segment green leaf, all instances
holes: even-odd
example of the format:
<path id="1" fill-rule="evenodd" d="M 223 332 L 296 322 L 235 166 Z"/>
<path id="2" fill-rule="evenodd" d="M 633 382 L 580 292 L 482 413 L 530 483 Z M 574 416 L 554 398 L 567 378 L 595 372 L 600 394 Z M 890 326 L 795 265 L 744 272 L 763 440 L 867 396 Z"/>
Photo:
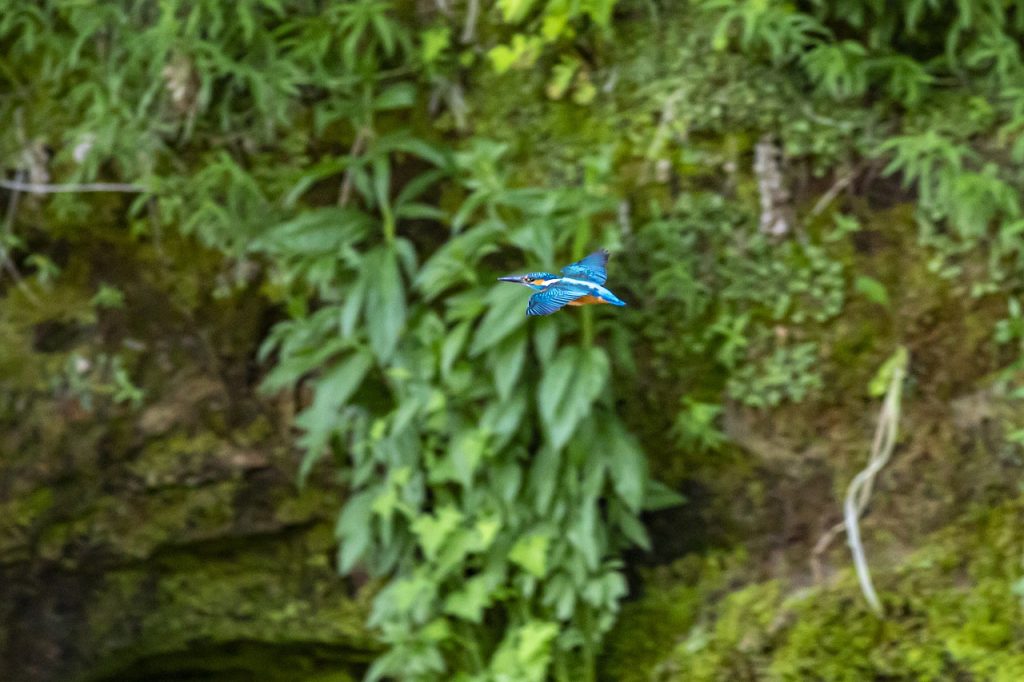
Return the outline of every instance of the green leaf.
<path id="1" fill-rule="evenodd" d="M 578 349 L 565 347 L 558 354 L 555 359 L 546 369 L 538 391 L 538 409 L 552 446 L 557 449 L 562 448 L 570 439 L 580 421 L 589 413 L 593 403 L 604 389 L 608 379 L 609 367 L 607 357 L 601 348 Z"/>
<path id="2" fill-rule="evenodd" d="M 617 494 L 631 511 L 637 512 L 642 508 L 648 473 L 646 460 L 643 453 L 635 441 L 617 421 L 608 423 L 603 435 L 601 447 L 605 449 L 609 469 L 613 486 Z"/>
<path id="3" fill-rule="evenodd" d="M 521 287 L 510 284 L 502 284 L 492 288 L 487 296 L 488 310 L 478 327 L 469 351 L 471 356 L 476 356 L 494 346 L 526 324 L 526 297 Z"/>
<path id="4" fill-rule="evenodd" d="M 475 551 L 483 551 L 489 548 L 493 542 L 501 528 L 501 520 L 497 517 L 480 518 L 474 525 L 474 529 L 476 532 L 476 546 Z"/>
<path id="5" fill-rule="evenodd" d="M 577 371 L 579 350 L 573 347 L 566 347 L 561 350 L 555 359 L 545 370 L 538 392 L 538 406 L 543 419 L 547 415 L 553 415 L 560 409 L 560 405 L 569 397 L 570 388 L 574 380 Z"/>
<path id="6" fill-rule="evenodd" d="M 391 85 L 386 88 L 378 95 L 374 98 L 374 108 L 378 110 L 387 110 L 402 109 L 410 107 L 415 103 L 416 93 L 414 84 L 406 82 L 399 82 Z"/>
<path id="7" fill-rule="evenodd" d="M 649 537 L 645 528 L 636 514 L 622 508 L 618 507 L 615 513 L 612 514 L 612 520 L 628 541 L 646 550 L 650 550 L 651 546 Z"/>
<path id="8" fill-rule="evenodd" d="M 682 446 L 688 449 L 699 451 L 706 451 L 718 449 L 726 439 L 725 435 L 715 423 L 722 411 L 721 404 L 698 401 L 688 396 L 683 401 L 682 409 L 678 412 L 672 431 L 677 435 Z"/>
<path id="9" fill-rule="evenodd" d="M 502 14 L 503 20 L 507 23 L 517 23 L 526 17 L 531 8 L 535 4 L 535 0 L 498 0 L 497 4 Z"/>
<path id="10" fill-rule="evenodd" d="M 493 373 L 495 386 L 499 397 L 502 401 L 508 400 L 520 376 L 525 361 L 527 344 L 525 331 L 521 330 L 513 336 L 506 339 L 492 350 L 489 363 Z"/>
<path id="11" fill-rule="evenodd" d="M 378 138 L 377 148 L 391 152 L 400 152 L 411 154 L 431 163 L 441 169 L 449 169 L 452 163 L 449 147 L 432 144 L 424 139 L 410 134 L 404 130 Z M 415 179 L 409 182 L 416 182 Z"/>
<path id="12" fill-rule="evenodd" d="M 519 68 L 528 68 L 533 65 L 539 55 L 539 49 L 541 45 L 541 39 L 536 36 L 525 36 L 521 34 L 515 34 L 510 45 L 498 45 L 489 50 L 487 54 L 492 64 L 494 71 L 499 74 L 504 73 L 514 67 Z"/>
<path id="13" fill-rule="evenodd" d="M 534 326 L 533 333 L 533 343 L 534 351 L 542 365 L 547 365 L 553 356 L 557 347 L 558 339 L 558 328 L 555 320 L 551 317 L 544 317 L 537 320 Z"/>
<path id="14" fill-rule="evenodd" d="M 673 507 L 685 503 L 686 498 L 663 483 L 654 479 L 649 479 L 647 482 L 643 509 L 646 511 L 656 511 Z"/>
<path id="15" fill-rule="evenodd" d="M 364 265 L 364 272 L 367 289 L 365 319 L 368 334 L 372 349 L 380 362 L 385 363 L 391 358 L 405 323 L 406 307 L 403 285 L 394 249 L 387 247 L 381 247 L 367 256 Z"/>
<path id="16" fill-rule="evenodd" d="M 509 553 L 509 559 L 537 578 L 542 578 L 546 575 L 548 547 L 551 537 L 546 533 L 534 533 L 521 538 L 515 543 Z"/>
<path id="17" fill-rule="evenodd" d="M 458 434 L 451 447 L 448 457 L 457 480 L 466 488 L 471 487 L 473 477 L 484 455 L 486 444 L 486 435 L 482 432 L 475 429 Z"/>
<path id="18" fill-rule="evenodd" d="M 367 297 L 369 273 L 364 269 L 355 283 L 349 289 L 342 305 L 339 317 L 339 328 L 343 337 L 350 337 L 354 334 L 358 320 L 363 310 Z"/>
<path id="19" fill-rule="evenodd" d="M 447 378 L 456 359 L 462 351 L 468 338 L 471 325 L 468 320 L 459 324 L 450 332 L 446 336 L 442 345 L 440 363 L 440 370 L 443 377 Z"/>
<path id="20" fill-rule="evenodd" d="M 583 12 L 589 15 L 593 20 L 596 25 L 602 28 L 609 28 L 613 9 L 617 0 L 582 0 L 580 6 Z"/>
<path id="21" fill-rule="evenodd" d="M 582 511 L 578 516 L 575 522 L 570 528 L 566 536 L 570 543 L 580 551 L 589 570 L 594 570 L 598 567 L 604 546 L 597 528 L 597 518 L 596 501 L 588 500 L 584 503 Z"/>
<path id="22" fill-rule="evenodd" d="M 559 480 L 558 475 L 561 464 L 561 452 L 551 447 L 543 447 L 536 453 L 530 473 L 530 488 L 533 494 L 535 511 L 539 514 L 543 515 L 548 513 L 556 487 Z"/>
<path id="23" fill-rule="evenodd" d="M 520 682 L 543 682 L 547 677 L 551 659 L 553 644 L 559 632 L 558 623 L 538 621 L 530 621 L 520 627 L 509 630 L 492 659 L 489 679 Z"/>
<path id="24" fill-rule="evenodd" d="M 335 534 L 339 542 L 338 559 L 339 572 L 346 574 L 350 572 L 356 563 L 365 555 L 371 544 L 372 538 L 372 503 L 378 492 L 374 489 L 367 489 L 347 500 L 336 525 Z"/>
<path id="25" fill-rule="evenodd" d="M 429 612 L 430 606 L 437 593 L 439 585 L 426 575 L 421 572 L 416 574 L 396 579 L 388 588 L 388 601 L 392 601 L 392 607 L 399 613 L 407 614 L 422 621 Z"/>
<path id="26" fill-rule="evenodd" d="M 444 602 L 444 612 L 471 622 L 479 624 L 482 620 L 484 609 L 489 606 L 492 600 L 493 585 L 496 581 L 492 575 L 482 574 L 473 577 L 463 583 L 462 587 L 448 596 Z"/>
<path id="27" fill-rule="evenodd" d="M 882 283 L 875 279 L 868 276 L 861 275 L 856 278 L 854 285 L 855 291 L 863 295 L 869 300 L 882 306 L 889 307 L 890 301 L 886 288 Z"/>
<path id="28" fill-rule="evenodd" d="M 450 46 L 450 28 L 447 26 L 438 26 L 427 29 L 421 32 L 420 36 L 421 40 L 421 57 L 424 62 L 429 64 L 437 60 L 440 55 Z"/>
<path id="29" fill-rule="evenodd" d="M 553 606 L 557 617 L 562 620 L 571 620 L 576 601 L 576 589 L 567 573 L 558 573 L 547 578 L 544 584 L 543 603 L 548 606 Z"/>
<path id="30" fill-rule="evenodd" d="M 501 447 L 517 432 L 527 408 L 527 393 L 521 388 L 506 400 L 500 402 L 494 401 L 487 406 L 480 420 L 480 428 L 487 433 L 496 437 L 495 448 Z"/>
<path id="31" fill-rule="evenodd" d="M 881 397 L 886 393 L 895 373 L 899 372 L 901 376 L 905 371 L 909 360 L 909 356 L 906 347 L 900 346 L 883 364 L 878 371 L 869 384 L 868 391 L 872 397 Z"/>
<path id="32" fill-rule="evenodd" d="M 545 88 L 546 93 L 549 98 L 557 100 L 562 98 L 568 89 L 580 65 L 579 59 L 570 59 L 563 57 L 562 61 L 552 69 L 552 76 Z"/>
<path id="33" fill-rule="evenodd" d="M 584 106 L 592 102 L 598 93 L 597 89 L 585 72 L 584 72 L 578 80 L 572 96 L 572 101 L 577 104 Z"/>
<path id="34" fill-rule="evenodd" d="M 416 536 L 427 560 L 433 561 L 437 556 L 439 550 L 461 523 L 463 518 L 462 513 L 453 506 L 447 505 L 438 510 L 437 515 L 420 515 L 412 522 L 412 529 Z"/>
<path id="35" fill-rule="evenodd" d="M 259 389 L 262 393 L 270 395 L 284 388 L 293 386 L 308 373 L 323 366 L 333 356 L 351 348 L 351 342 L 343 338 L 335 338 L 328 341 L 318 348 L 312 349 L 305 349 L 301 352 L 287 355 L 269 372 L 261 383 Z"/>
<path id="36" fill-rule="evenodd" d="M 296 425 L 305 431 L 299 441 L 307 451 L 299 470 L 300 483 L 304 481 L 312 467 L 323 455 L 330 438 L 339 424 L 339 412 L 341 408 L 361 384 L 371 365 L 371 359 L 364 353 L 360 352 L 352 355 L 345 361 L 327 371 L 323 377 L 316 383 L 316 390 L 312 404 L 295 418 Z"/>
<path id="37" fill-rule="evenodd" d="M 124 307 L 124 295 L 121 290 L 105 283 L 101 283 L 99 289 L 89 303 L 98 308 L 111 308 L 115 309 Z"/>
<path id="38" fill-rule="evenodd" d="M 308 257 L 322 254 L 337 256 L 345 246 L 352 245 L 365 237 L 371 222 L 369 216 L 358 210 L 350 208 L 320 208 L 307 211 L 292 219 L 274 226 L 263 236 L 249 245 L 249 251 L 269 253 L 287 257 L 298 256 Z"/>

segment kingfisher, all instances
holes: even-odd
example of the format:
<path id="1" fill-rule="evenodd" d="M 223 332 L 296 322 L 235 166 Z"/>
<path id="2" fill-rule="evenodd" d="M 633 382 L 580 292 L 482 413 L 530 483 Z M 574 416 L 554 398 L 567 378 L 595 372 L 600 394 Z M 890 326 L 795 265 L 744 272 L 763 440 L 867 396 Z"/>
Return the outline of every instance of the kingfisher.
<path id="1" fill-rule="evenodd" d="M 617 306 L 626 306 L 625 302 L 603 286 L 607 279 L 606 264 L 610 253 L 605 249 L 601 249 L 570 265 L 561 270 L 562 276 L 546 272 L 533 272 L 522 275 L 499 276 L 498 281 L 514 282 L 522 284 L 537 292 L 530 297 L 526 312 L 527 316 L 539 316 L 552 314 L 567 305 L 576 306 L 607 303 Z"/>

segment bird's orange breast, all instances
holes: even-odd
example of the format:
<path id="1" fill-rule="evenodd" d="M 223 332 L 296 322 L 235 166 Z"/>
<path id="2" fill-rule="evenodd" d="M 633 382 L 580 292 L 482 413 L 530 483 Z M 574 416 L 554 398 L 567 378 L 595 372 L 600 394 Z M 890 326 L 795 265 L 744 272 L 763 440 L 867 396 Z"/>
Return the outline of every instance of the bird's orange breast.
<path id="1" fill-rule="evenodd" d="M 599 297 L 591 295 L 584 295 L 570 302 L 568 305 L 573 306 L 580 306 L 592 304 L 606 304 L 607 302 Z"/>

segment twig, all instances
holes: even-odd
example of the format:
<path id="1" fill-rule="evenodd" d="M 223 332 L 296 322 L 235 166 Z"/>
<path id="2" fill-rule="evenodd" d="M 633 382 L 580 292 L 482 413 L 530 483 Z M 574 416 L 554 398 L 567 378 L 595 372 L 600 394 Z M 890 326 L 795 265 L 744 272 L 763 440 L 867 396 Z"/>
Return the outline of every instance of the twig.
<path id="1" fill-rule="evenodd" d="M 646 151 L 646 161 L 643 174 L 648 176 L 651 162 L 661 151 L 669 132 L 669 128 L 675 120 L 677 106 L 686 94 L 684 88 L 680 87 L 669 95 L 665 100 L 660 111 L 658 125 Z"/>
<path id="2" fill-rule="evenodd" d="M 81 192 L 106 192 L 143 193 L 149 191 L 144 186 L 122 183 L 82 183 L 60 184 L 30 183 L 16 181 L 0 180 L 0 188 L 32 194 L 68 193 Z"/>
<path id="3" fill-rule="evenodd" d="M 24 280 L 14 262 L 11 258 L 5 243 L 0 240 L 0 255 L 3 261 L 3 267 L 10 275 L 12 279 L 28 300 L 35 304 L 39 303 L 38 299 Z M 12 233 L 14 219 L 17 211 L 20 197 L 20 192 L 14 189 L 11 193 L 6 212 L 2 235 L 1 236 L 5 237 Z M 16 174 L 17 181 L 21 181 L 25 174 L 24 169 L 19 169 Z"/>
<path id="4" fill-rule="evenodd" d="M 839 534 L 845 531 L 845 523 L 840 521 L 829 528 L 819 539 L 812 550 L 810 562 L 813 578 L 816 584 L 821 584 L 824 580 L 823 556 L 834 540 Z"/>
<path id="5" fill-rule="evenodd" d="M 874 437 L 868 465 L 854 477 L 847 490 L 844 502 L 844 521 L 828 530 L 814 547 L 814 558 L 820 557 L 834 537 L 845 529 L 862 591 L 870 606 L 879 616 L 883 615 L 882 607 L 872 582 L 860 535 L 859 518 L 869 502 L 875 478 L 890 459 L 895 445 L 900 415 L 902 385 L 907 371 L 908 357 L 905 348 L 900 348 L 887 364 L 890 372 L 886 392 Z M 816 572 L 820 574 L 820 566 Z"/>
<path id="6" fill-rule="evenodd" d="M 850 126 L 849 123 L 824 116 L 815 112 L 811 106 L 805 103 L 803 110 L 807 117 L 813 121 L 821 125 L 839 128 L 843 130 L 849 130 Z"/>
<path id="7" fill-rule="evenodd" d="M 860 169 L 854 169 L 840 177 L 818 200 L 808 215 L 809 218 L 814 218 L 824 211 L 835 199 L 856 177 Z"/>
<path id="8" fill-rule="evenodd" d="M 469 0 L 466 21 L 461 37 L 461 42 L 464 44 L 472 42 L 474 39 L 479 9 L 479 0 Z"/>
<path id="9" fill-rule="evenodd" d="M 342 208 L 348 203 L 352 190 L 354 161 L 363 153 L 369 135 L 366 128 L 360 128 L 349 152 L 349 163 L 343 178 L 339 193 L 337 205 Z"/>
<path id="10" fill-rule="evenodd" d="M 4 235 L 8 234 L 12 231 L 13 221 L 16 213 L 20 198 L 20 191 L 13 190 L 7 208 L 4 225 Z M 20 183 L 25 174 L 24 169 L 19 169 L 16 174 L 16 182 Z"/>
<path id="11" fill-rule="evenodd" d="M 632 225 L 630 212 L 631 210 L 631 206 L 628 199 L 624 199 L 619 202 L 617 209 L 617 216 L 621 233 L 626 236 L 632 234 Z"/>

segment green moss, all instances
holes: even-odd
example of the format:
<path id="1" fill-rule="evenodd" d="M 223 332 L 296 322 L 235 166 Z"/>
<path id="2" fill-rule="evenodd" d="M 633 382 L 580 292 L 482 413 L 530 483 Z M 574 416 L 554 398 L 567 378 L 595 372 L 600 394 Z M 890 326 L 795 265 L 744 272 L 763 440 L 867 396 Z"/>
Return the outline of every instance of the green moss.
<path id="1" fill-rule="evenodd" d="M 1021 621 L 1021 581 L 1024 574 L 1024 501 L 1023 497 L 993 509 L 976 511 L 928 539 L 924 546 L 896 568 L 875 570 L 875 580 L 885 604 L 886 617 L 880 620 L 866 606 L 851 571 L 843 572 L 833 586 L 818 586 L 786 594 L 780 581 L 751 582 L 724 595 L 715 590 L 722 585 L 720 574 L 713 573 L 682 586 L 658 590 L 658 594 L 701 595 L 700 606 L 680 600 L 685 617 L 674 620 L 683 626 L 676 632 L 673 652 L 653 666 L 648 652 L 641 650 L 638 667 L 642 671 L 657 670 L 665 681 L 736 680 L 795 680 L 818 679 L 856 682 L 863 679 L 918 680 L 978 679 L 1010 681 L 1024 678 L 1024 625 Z M 653 608 L 654 596 L 629 609 L 615 638 L 633 642 L 653 632 L 660 643 L 666 641 L 660 624 L 672 620 L 672 607 Z M 633 660 L 627 648 L 619 647 L 609 669 L 627 669 Z M 650 679 L 646 672 L 627 679 Z"/>
<path id="2" fill-rule="evenodd" d="M 702 558 L 692 554 L 667 566 L 662 566 L 648 571 L 645 577 L 644 594 L 641 598 L 624 605 L 620 618 L 608 637 L 605 647 L 605 655 L 600 666 L 602 679 L 619 682 L 647 682 L 663 661 L 666 652 L 671 651 L 681 635 L 693 627 L 701 613 L 702 606 L 712 593 L 722 590 L 731 576 L 735 576 L 746 561 L 742 551 L 729 554 L 714 553 Z"/>
<path id="3" fill-rule="evenodd" d="M 225 465 L 217 460 L 222 458 L 225 446 L 222 438 L 211 432 L 203 430 L 194 435 L 179 433 L 149 443 L 138 456 L 128 466 L 128 471 L 143 481 L 150 487 L 157 487 L 177 484 L 192 477 L 200 476 L 204 469 Z"/>
<path id="4" fill-rule="evenodd" d="M 10 554 L 18 548 L 27 549 L 28 541 L 32 529 L 54 505 L 54 492 L 52 488 L 43 487 L 0 505 L 0 556 L 9 561 L 15 558 Z"/>
<path id="5" fill-rule="evenodd" d="M 96 675 L 87 678 L 96 682 L 140 682 L 161 679 L 215 680 L 219 682 L 249 682 L 256 680 L 271 682 L 354 682 L 361 677 L 358 673 L 364 666 L 351 660 L 351 652 L 345 648 L 299 643 L 286 646 L 267 645 L 257 642 L 239 641 L 210 646 L 196 646 L 186 652 L 152 656 L 134 662 L 113 672 Z"/>
<path id="6" fill-rule="evenodd" d="M 275 507 L 276 519 L 285 524 L 301 523 L 313 518 L 322 518 L 334 515 L 340 506 L 340 495 L 318 488 L 305 488 L 300 493 L 289 489 L 288 494 L 283 497 Z"/>
<path id="7" fill-rule="evenodd" d="M 81 544 L 103 548 L 119 556 L 143 558 L 165 543 L 188 543 L 221 536 L 230 532 L 235 516 L 233 502 L 238 483 L 232 481 L 224 481 L 192 490 L 185 488 L 166 488 L 144 495 L 121 496 L 113 495 L 97 498 L 88 511 L 70 521 L 49 526 L 40 539 L 38 550 L 40 556 L 52 560 L 71 559 L 67 547 Z"/>
<path id="8" fill-rule="evenodd" d="M 308 559 L 321 551 L 319 537 L 331 529 L 324 523 L 323 534 L 315 529 L 262 541 L 211 543 L 162 553 L 141 567 L 118 570 L 108 574 L 96 589 L 89 608 L 86 642 L 97 658 L 89 679 L 142 679 L 142 672 L 164 667 L 170 670 L 188 670 L 195 663 L 198 670 L 214 670 L 213 665 L 259 672 L 263 654 L 296 659 L 291 678 L 285 666 L 269 666 L 266 679 L 303 679 L 296 671 L 325 672 L 317 660 L 331 660 L 338 670 L 363 665 L 378 647 L 364 627 L 367 605 L 364 597 L 350 597 L 345 584 L 329 565 L 309 563 Z M 250 643 L 249 653 L 233 653 L 242 643 Z"/>

